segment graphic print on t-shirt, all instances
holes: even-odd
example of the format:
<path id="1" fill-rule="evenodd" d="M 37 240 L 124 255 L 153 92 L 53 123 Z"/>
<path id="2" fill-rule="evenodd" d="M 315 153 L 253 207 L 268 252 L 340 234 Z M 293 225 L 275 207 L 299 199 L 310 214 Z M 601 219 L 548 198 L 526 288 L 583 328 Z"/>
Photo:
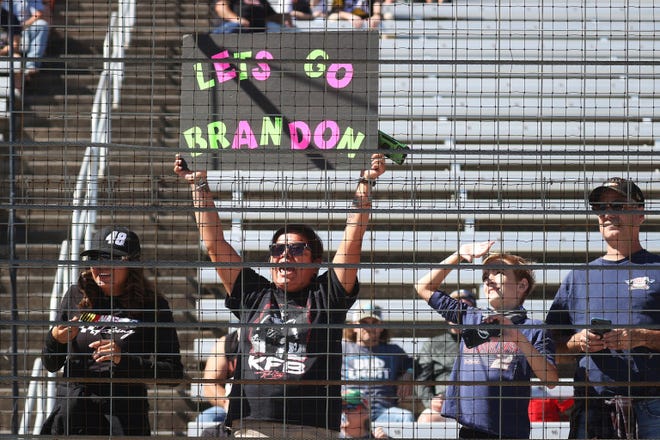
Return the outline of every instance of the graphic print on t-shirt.
<path id="1" fill-rule="evenodd" d="M 248 360 L 250 368 L 260 377 L 266 379 L 281 379 L 287 374 L 302 375 L 305 371 L 305 363 L 307 352 L 307 344 L 310 332 L 308 310 L 302 307 L 290 307 L 284 310 L 269 308 L 264 310 L 261 314 L 257 315 L 258 319 L 248 332 L 248 336 L 251 346 Z"/>
<path id="2" fill-rule="evenodd" d="M 384 360 L 376 356 L 368 355 L 359 355 L 355 356 L 345 355 L 345 370 L 346 380 L 373 381 L 394 380 L 390 366 Z"/>
<path id="3" fill-rule="evenodd" d="M 502 342 L 498 340 L 487 342 L 476 347 L 470 348 L 464 347 L 463 351 L 464 355 L 463 365 L 476 365 L 481 364 L 488 365 L 490 369 L 506 371 L 514 364 L 516 356 L 519 352 L 517 345 L 511 342 Z"/>
<path id="4" fill-rule="evenodd" d="M 80 315 L 80 321 L 90 323 L 90 325 L 80 326 L 80 333 L 88 333 L 93 336 L 100 335 L 105 339 L 123 340 L 135 333 L 135 326 L 127 326 L 126 323 L 136 323 L 139 321 L 132 319 L 119 317 L 112 315 L 102 315 L 89 312 L 85 312 Z M 121 323 L 125 325 L 112 325 L 115 323 Z"/>

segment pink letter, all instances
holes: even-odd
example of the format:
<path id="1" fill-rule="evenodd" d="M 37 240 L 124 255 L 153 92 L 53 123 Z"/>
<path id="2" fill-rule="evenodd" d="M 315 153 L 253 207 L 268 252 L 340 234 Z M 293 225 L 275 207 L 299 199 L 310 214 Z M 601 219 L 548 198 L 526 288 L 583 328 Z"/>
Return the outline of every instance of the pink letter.
<path id="1" fill-rule="evenodd" d="M 311 132 L 309 126 L 305 122 L 301 121 L 295 121 L 290 123 L 289 124 L 289 129 L 291 141 L 291 149 L 298 150 L 303 150 L 309 147 L 311 137 Z"/>
<path id="2" fill-rule="evenodd" d="M 234 70 L 230 70 L 232 66 L 228 63 L 213 63 L 216 71 L 217 78 L 219 83 L 221 83 L 232 80 L 236 77 L 236 73 Z M 229 54 L 227 50 L 217 53 L 210 58 L 215 59 L 224 59 L 229 58 Z"/>
<path id="3" fill-rule="evenodd" d="M 328 121 L 323 121 L 318 125 L 314 131 L 314 142 L 316 146 L 320 149 L 331 149 L 335 147 L 339 139 L 340 134 L 340 130 L 338 125 L 335 121 L 327 120 Z M 327 129 L 331 130 L 330 131 L 330 138 L 326 141 L 323 136 Z"/>
<path id="4" fill-rule="evenodd" d="M 258 68 L 254 68 L 252 72 L 254 79 L 260 81 L 264 81 L 268 79 L 270 75 L 270 66 L 266 63 L 257 63 Z M 272 60 L 274 58 L 270 52 L 264 50 L 256 53 L 255 59 L 268 59 Z"/>
<path id="5" fill-rule="evenodd" d="M 256 149 L 258 146 L 254 135 L 248 121 L 239 121 L 234 137 L 232 144 L 232 149 L 240 149 L 242 145 L 246 145 L 250 149 Z"/>
<path id="6" fill-rule="evenodd" d="M 331 64 L 328 69 L 326 78 L 328 85 L 334 88 L 338 89 L 346 87 L 351 82 L 353 74 L 353 66 L 350 64 Z M 340 70 L 344 70 L 343 78 L 339 79 L 338 76 Z"/>

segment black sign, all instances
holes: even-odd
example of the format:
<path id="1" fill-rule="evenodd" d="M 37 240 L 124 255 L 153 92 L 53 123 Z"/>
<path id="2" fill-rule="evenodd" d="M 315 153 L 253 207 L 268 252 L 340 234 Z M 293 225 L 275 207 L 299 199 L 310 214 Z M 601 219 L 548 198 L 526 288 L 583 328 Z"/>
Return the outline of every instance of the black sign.
<path id="1" fill-rule="evenodd" d="M 184 36 L 183 46 L 180 137 L 182 152 L 193 168 L 274 169 L 362 169 L 377 148 L 378 126 L 378 36 L 376 32 L 362 31 L 358 32 L 322 32 L 260 33 L 217 35 L 201 34 Z"/>

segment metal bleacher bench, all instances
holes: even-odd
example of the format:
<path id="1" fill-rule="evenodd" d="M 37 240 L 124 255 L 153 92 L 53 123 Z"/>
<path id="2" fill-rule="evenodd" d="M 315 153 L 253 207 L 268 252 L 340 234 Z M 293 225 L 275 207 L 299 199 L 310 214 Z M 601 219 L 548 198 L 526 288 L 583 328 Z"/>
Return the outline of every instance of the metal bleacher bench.
<path id="1" fill-rule="evenodd" d="M 537 22 L 573 22 L 577 21 L 592 22 L 626 21 L 631 23 L 653 21 L 657 15 L 660 6 L 644 0 L 634 0 L 630 1 L 618 0 L 609 0 L 606 8 L 599 2 L 554 1 L 550 3 L 516 0 L 491 2 L 487 1 L 468 1 L 439 4 L 434 2 L 430 3 L 399 2 L 391 4 L 384 4 L 382 10 L 384 16 L 390 16 L 396 20 L 444 20 L 448 19 L 463 20 L 489 20 Z"/>
<path id="2" fill-rule="evenodd" d="M 458 430 L 461 426 L 451 419 L 443 422 L 427 423 L 406 422 L 394 423 L 383 425 L 375 424 L 374 427 L 379 426 L 383 428 L 389 438 L 447 439 L 454 439 L 458 438 Z M 563 439 L 568 438 L 569 427 L 568 422 L 532 422 L 531 427 L 530 439 Z M 213 426 L 215 423 L 210 423 L 198 424 L 194 421 L 188 423 L 187 437 L 200 437 L 205 428 Z"/>

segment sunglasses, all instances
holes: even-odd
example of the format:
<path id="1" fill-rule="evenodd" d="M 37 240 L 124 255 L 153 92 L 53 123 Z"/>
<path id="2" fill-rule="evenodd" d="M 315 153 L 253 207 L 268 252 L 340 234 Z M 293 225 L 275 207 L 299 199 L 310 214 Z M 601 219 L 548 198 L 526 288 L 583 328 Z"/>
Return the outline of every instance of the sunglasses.
<path id="1" fill-rule="evenodd" d="M 600 211 L 598 212 L 607 211 L 614 211 L 618 212 L 630 210 L 634 209 L 637 205 L 632 205 L 626 202 L 616 202 L 602 203 L 598 202 L 600 203 L 595 203 L 591 205 L 593 211 Z"/>
<path id="2" fill-rule="evenodd" d="M 83 257 L 83 261 L 125 261 L 128 257 L 118 255 L 114 255 L 109 253 L 99 253 L 95 254 L 87 255 Z"/>
<path id="3" fill-rule="evenodd" d="M 281 256 L 285 254 L 285 251 L 289 255 L 295 257 L 303 255 L 305 249 L 311 249 L 307 243 L 289 243 L 285 244 L 281 243 L 272 243 L 269 247 L 270 255 L 273 257 L 277 257 Z"/>

